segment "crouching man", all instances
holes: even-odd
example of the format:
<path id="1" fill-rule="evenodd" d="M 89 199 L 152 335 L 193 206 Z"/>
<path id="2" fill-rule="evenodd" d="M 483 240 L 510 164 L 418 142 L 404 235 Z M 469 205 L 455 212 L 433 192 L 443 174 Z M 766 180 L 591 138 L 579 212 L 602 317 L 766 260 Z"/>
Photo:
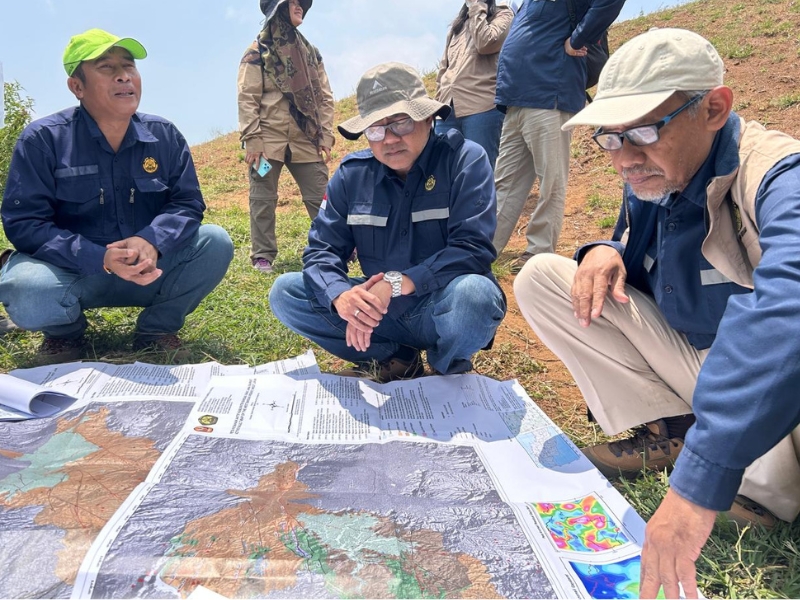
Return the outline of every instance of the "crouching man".
<path id="1" fill-rule="evenodd" d="M 338 126 L 343 136 L 353 141 L 365 133 L 370 148 L 345 157 L 331 180 L 320 213 L 312 224 L 302 273 L 286 273 L 276 280 L 269 295 L 272 310 L 285 325 L 337 356 L 356 364 L 342 375 L 371 376 L 382 382 L 419 376 L 425 371 L 419 352 L 424 349 L 433 371 L 444 374 L 461 373 L 472 369 L 472 356 L 490 343 L 505 313 L 505 299 L 490 269 L 496 255 L 491 242 L 497 220 L 492 169 L 482 148 L 453 130 L 444 135 L 436 135 L 431 128 L 435 116 L 446 116 L 450 108 L 428 97 L 419 74 L 405 65 L 387 62 L 363 74 L 357 89 L 358 115 Z M 347 261 L 355 249 L 365 278 L 348 278 Z"/>
<path id="2" fill-rule="evenodd" d="M 80 105 L 34 121 L 23 131 L 13 153 L 0 214 L 6 235 L 16 250 L 0 271 L 0 299 L 14 323 L 27 330 L 45 333 L 37 362 L 44 364 L 80 359 L 87 325 L 84 309 L 117 306 L 145 307 L 137 321 L 133 349 L 157 348 L 170 351 L 180 349 L 177 334 L 186 318 L 222 279 L 233 256 L 232 242 L 222 227 L 201 224 L 205 207 L 187 142 L 173 125 L 162 118 L 137 112 L 141 93 L 141 80 L 135 61 L 146 57 L 145 48 L 133 38 L 121 38 L 94 28 L 70 39 L 63 58 L 69 88 Z"/>

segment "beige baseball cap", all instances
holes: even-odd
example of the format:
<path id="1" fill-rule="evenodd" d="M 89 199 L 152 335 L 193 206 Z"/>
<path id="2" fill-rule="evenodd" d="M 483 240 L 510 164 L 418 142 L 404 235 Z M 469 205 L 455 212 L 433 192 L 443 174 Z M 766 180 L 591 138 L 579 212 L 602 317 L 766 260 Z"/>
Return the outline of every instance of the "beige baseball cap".
<path id="1" fill-rule="evenodd" d="M 709 90 L 722 84 L 724 68 L 721 58 L 711 43 L 701 36 L 688 30 L 672 28 L 652 29 L 628 41 L 612 54 L 601 73 L 595 99 L 566 123 L 561 129 L 566 130 L 579 125 L 607 126 L 620 125 L 636 121 L 659 106 L 677 91 L 694 91 Z"/>
<path id="2" fill-rule="evenodd" d="M 339 132 L 347 139 L 357 140 L 366 128 L 387 117 L 397 114 L 407 114 L 415 121 L 422 121 L 433 115 L 438 115 L 445 119 L 449 113 L 450 107 L 429 97 L 419 74 L 411 67 L 401 63 L 391 62 L 378 65 L 367 71 L 361 78 L 357 87 L 356 97 L 359 114 L 338 125 Z"/>

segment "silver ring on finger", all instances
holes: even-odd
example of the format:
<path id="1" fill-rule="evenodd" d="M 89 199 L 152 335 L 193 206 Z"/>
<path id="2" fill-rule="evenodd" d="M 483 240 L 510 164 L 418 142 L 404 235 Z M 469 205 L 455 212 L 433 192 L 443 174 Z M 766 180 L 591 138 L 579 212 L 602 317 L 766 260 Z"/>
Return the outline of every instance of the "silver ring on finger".
<path id="1" fill-rule="evenodd" d="M 360 312 L 361 312 L 360 309 L 356 309 L 353 314 L 354 318 L 357 318 Z"/>

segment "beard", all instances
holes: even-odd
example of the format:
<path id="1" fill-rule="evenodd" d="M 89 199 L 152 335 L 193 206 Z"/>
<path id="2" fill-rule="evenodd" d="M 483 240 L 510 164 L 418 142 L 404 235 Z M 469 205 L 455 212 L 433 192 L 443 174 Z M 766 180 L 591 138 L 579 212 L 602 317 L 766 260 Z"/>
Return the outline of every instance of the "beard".
<path id="1" fill-rule="evenodd" d="M 678 192 L 684 189 L 687 182 L 675 180 L 667 179 L 662 170 L 656 168 L 636 167 L 634 168 L 624 168 L 622 171 L 623 180 L 629 185 L 638 199 L 644 201 L 662 204 L 667 201 L 671 194 Z M 662 184 L 658 188 L 639 189 L 628 181 L 629 176 L 654 176 L 663 178 Z"/>

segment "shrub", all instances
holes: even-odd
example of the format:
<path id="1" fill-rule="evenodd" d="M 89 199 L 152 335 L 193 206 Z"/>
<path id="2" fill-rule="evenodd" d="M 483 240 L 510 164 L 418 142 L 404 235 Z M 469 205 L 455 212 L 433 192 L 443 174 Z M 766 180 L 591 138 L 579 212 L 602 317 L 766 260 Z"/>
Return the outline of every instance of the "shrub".
<path id="1" fill-rule="evenodd" d="M 31 120 L 33 107 L 33 100 L 28 97 L 22 97 L 21 92 L 22 88 L 18 82 L 5 82 L 3 92 L 3 100 L 5 112 L 5 126 L 0 129 L 0 198 L 3 195 L 8 174 L 9 165 L 15 144 L 22 131 Z"/>

